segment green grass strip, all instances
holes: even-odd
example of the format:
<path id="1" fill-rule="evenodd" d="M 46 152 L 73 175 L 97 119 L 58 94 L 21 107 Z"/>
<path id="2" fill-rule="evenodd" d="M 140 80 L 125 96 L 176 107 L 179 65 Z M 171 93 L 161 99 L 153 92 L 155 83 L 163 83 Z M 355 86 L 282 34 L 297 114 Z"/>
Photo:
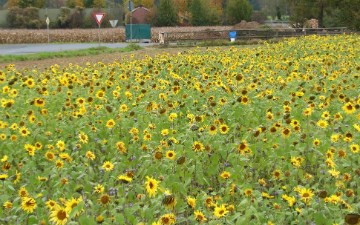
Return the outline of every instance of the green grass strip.
<path id="1" fill-rule="evenodd" d="M 53 52 L 47 52 L 31 54 L 21 55 L 8 55 L 0 56 L 0 63 L 7 63 L 17 61 L 21 61 L 40 60 L 52 58 L 70 58 L 83 56 L 87 56 L 103 54 L 107 53 L 128 52 L 141 49 L 141 47 L 137 44 L 131 44 L 126 47 L 122 48 L 109 48 L 104 46 L 100 47 L 95 47 L 87 49 L 76 50 L 72 50 Z"/>

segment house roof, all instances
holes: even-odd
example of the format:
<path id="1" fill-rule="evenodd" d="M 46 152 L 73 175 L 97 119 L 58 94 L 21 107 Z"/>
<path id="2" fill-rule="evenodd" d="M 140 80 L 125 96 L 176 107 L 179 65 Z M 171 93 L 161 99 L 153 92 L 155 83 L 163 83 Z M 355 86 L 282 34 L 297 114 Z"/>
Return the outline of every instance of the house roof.
<path id="1" fill-rule="evenodd" d="M 131 12 L 137 11 L 136 10 L 141 8 L 147 11 L 149 11 L 149 9 L 144 6 L 140 4 L 141 5 L 139 5 L 132 10 Z"/>

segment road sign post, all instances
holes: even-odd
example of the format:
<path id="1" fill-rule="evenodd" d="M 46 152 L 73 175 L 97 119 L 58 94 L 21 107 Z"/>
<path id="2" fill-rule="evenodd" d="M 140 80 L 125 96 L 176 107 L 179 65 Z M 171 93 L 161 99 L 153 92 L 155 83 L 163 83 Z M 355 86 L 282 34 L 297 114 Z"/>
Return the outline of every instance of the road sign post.
<path id="1" fill-rule="evenodd" d="M 105 13 L 95 13 L 93 14 L 99 26 L 99 48 L 100 46 L 100 25 L 105 15 Z"/>
<path id="2" fill-rule="evenodd" d="M 132 11 L 134 8 L 134 3 L 131 1 L 130 0 L 127 4 L 127 8 L 130 12 L 130 41 L 132 44 Z"/>
<path id="3" fill-rule="evenodd" d="M 47 30 L 48 40 L 48 44 L 49 42 L 49 25 L 50 21 L 48 17 L 47 17 L 46 21 L 47 25 Z"/>
<path id="4" fill-rule="evenodd" d="M 119 20 L 109 20 L 110 23 L 113 28 L 115 28 L 118 21 Z M 113 44 L 114 42 L 114 31 L 113 33 Z"/>

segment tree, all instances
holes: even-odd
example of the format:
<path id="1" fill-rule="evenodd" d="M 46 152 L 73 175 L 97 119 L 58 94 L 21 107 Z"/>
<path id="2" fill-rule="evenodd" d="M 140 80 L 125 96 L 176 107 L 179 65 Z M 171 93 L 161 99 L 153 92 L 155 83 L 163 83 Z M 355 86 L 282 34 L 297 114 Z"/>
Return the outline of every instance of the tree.
<path id="1" fill-rule="evenodd" d="M 189 10 L 191 14 L 190 23 L 195 26 L 203 26 L 207 25 L 208 21 L 208 18 L 206 14 L 205 8 L 201 0 L 193 0 L 191 7 L 190 5 L 190 10 Z"/>
<path id="2" fill-rule="evenodd" d="M 66 7 L 71 8 L 75 8 L 75 4 L 76 4 L 75 0 L 66 0 Z"/>
<path id="3" fill-rule="evenodd" d="M 158 17 L 159 15 L 157 7 L 154 4 L 150 9 L 147 15 L 146 19 L 146 23 L 151 24 L 153 26 L 157 26 L 159 25 L 158 21 Z"/>
<path id="4" fill-rule="evenodd" d="M 360 29 L 360 0 L 348 0 L 346 1 L 345 1 L 341 4 L 339 4 L 338 9 L 338 15 L 334 17 L 342 24 L 350 29 L 359 31 Z"/>
<path id="5" fill-rule="evenodd" d="M 216 5 L 210 6 L 212 5 L 209 5 L 205 8 L 207 17 L 208 18 L 207 25 L 212 26 L 219 25 L 220 21 L 220 16 L 222 12 L 222 8 L 220 11 L 219 9 Z M 208 4 L 210 3 L 206 0 L 204 1 Z M 206 7 L 206 4 L 205 5 Z"/>
<path id="6" fill-rule="evenodd" d="M 222 0 L 210 0 L 210 3 L 212 7 L 215 7 L 218 14 L 221 15 L 222 13 L 223 8 L 222 7 Z"/>
<path id="7" fill-rule="evenodd" d="M 15 6 L 19 7 L 19 0 L 10 0 L 7 2 L 7 6 L 10 8 L 13 7 L 17 7 Z"/>
<path id="8" fill-rule="evenodd" d="M 154 0 L 142 0 L 141 3 L 141 4 L 147 8 L 151 8 L 153 6 Z"/>
<path id="9" fill-rule="evenodd" d="M 62 0 L 48 0 L 46 3 L 46 8 L 60 8 L 66 5 L 64 3 Z"/>
<path id="10" fill-rule="evenodd" d="M 274 20 L 280 16 L 281 18 L 282 16 L 283 15 L 289 15 L 289 1 L 295 1 L 293 0 L 258 0 L 261 11 L 264 15 L 269 16 Z M 298 0 L 297 3 L 302 1 L 303 0 Z"/>
<path id="11" fill-rule="evenodd" d="M 252 6 L 254 10 L 259 11 L 261 10 L 261 8 L 259 0 L 249 0 L 250 5 Z"/>
<path id="12" fill-rule="evenodd" d="M 309 10 L 307 11 L 312 13 L 311 14 L 312 18 L 317 18 L 318 20 L 318 27 L 321 28 L 323 27 L 323 23 L 324 11 L 330 11 L 336 8 L 337 6 L 342 5 L 346 5 L 346 3 L 351 2 L 348 0 L 346 1 L 340 0 L 292 0 L 287 0 L 287 1 L 290 5 L 293 12 L 292 14 L 292 18 L 301 18 L 303 21 L 304 19 L 301 14 L 309 14 L 303 11 Z M 307 17 L 306 19 L 312 19 L 308 17 Z M 359 1 L 357 0 L 355 1 L 359 3 Z"/>
<path id="13" fill-rule="evenodd" d="M 93 3 L 92 8 L 105 8 L 106 7 L 105 2 L 105 0 L 94 0 Z"/>
<path id="14" fill-rule="evenodd" d="M 181 12 L 183 14 L 187 11 L 188 7 L 187 2 L 187 0 L 174 0 L 174 5 L 177 11 Z"/>
<path id="15" fill-rule="evenodd" d="M 161 26 L 174 26 L 178 18 L 177 13 L 172 0 L 160 0 L 160 2 L 158 10 L 159 14 L 158 19 L 158 25 Z"/>
<path id="16" fill-rule="evenodd" d="M 241 22 L 242 20 L 251 21 L 252 17 L 252 11 L 253 11 L 252 7 L 247 0 L 231 0 L 227 6 L 227 12 L 228 20 L 230 24 L 235 24 Z"/>

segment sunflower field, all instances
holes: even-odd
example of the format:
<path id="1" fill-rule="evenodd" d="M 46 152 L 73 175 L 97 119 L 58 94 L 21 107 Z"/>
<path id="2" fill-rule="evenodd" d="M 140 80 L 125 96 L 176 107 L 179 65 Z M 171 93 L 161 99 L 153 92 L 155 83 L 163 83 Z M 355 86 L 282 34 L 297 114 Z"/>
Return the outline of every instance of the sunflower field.
<path id="1" fill-rule="evenodd" d="M 0 157 L 1 161 L 0 184 L 0 220 L 2 224 L 147 224 L 153 225 L 187 224 L 311 224 L 322 225 L 360 224 L 359 182 L 360 92 L 360 36 L 355 35 L 311 36 L 287 39 L 277 44 L 264 43 L 253 49 L 201 49 L 197 48 L 174 55 L 165 53 L 141 58 L 133 54 L 106 65 L 100 62 L 82 67 L 74 64 L 63 67 L 56 65 L 40 70 L 20 69 L 11 64 L 0 71 L 0 87 L 2 91 L 0 129 Z"/>

